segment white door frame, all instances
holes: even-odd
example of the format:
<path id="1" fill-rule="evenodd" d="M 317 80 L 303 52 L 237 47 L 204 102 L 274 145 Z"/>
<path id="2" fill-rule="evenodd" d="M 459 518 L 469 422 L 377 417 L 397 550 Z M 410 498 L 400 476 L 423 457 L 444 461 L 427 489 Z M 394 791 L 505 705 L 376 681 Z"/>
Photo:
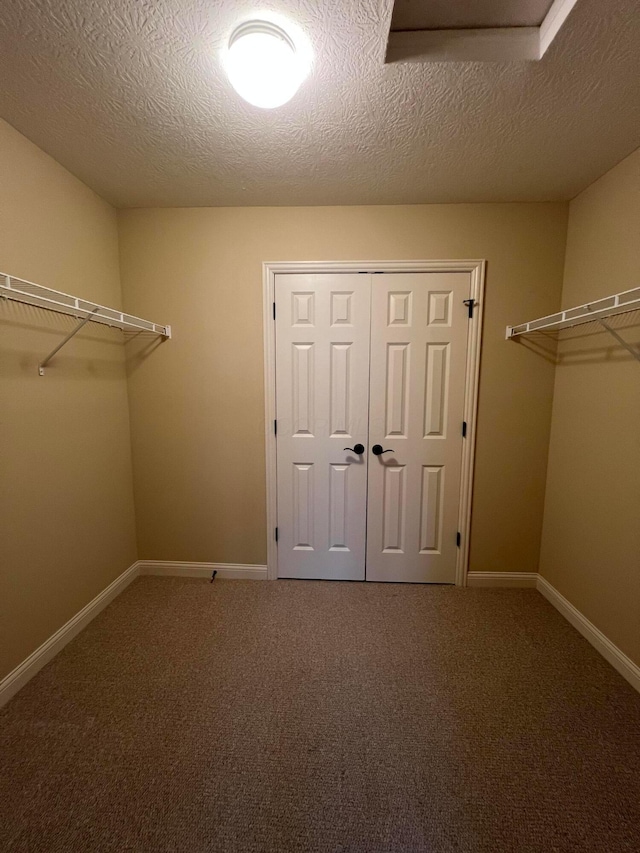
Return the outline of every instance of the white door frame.
<path id="1" fill-rule="evenodd" d="M 467 582 L 475 444 L 482 324 L 484 301 L 485 260 L 414 260 L 416 261 L 302 262 L 263 262 L 264 379 L 265 383 L 265 432 L 267 499 L 267 566 L 269 579 L 276 579 L 278 575 L 278 554 L 275 532 L 277 524 L 276 443 L 274 424 L 276 416 L 276 376 L 274 307 L 275 299 L 275 274 L 379 272 L 399 273 L 404 272 L 469 272 L 471 281 L 470 296 L 475 302 L 473 317 L 470 321 L 465 377 L 464 418 L 467 424 L 467 434 L 463 446 L 459 515 L 459 528 L 461 539 L 456 566 L 456 586 L 466 586 Z"/>

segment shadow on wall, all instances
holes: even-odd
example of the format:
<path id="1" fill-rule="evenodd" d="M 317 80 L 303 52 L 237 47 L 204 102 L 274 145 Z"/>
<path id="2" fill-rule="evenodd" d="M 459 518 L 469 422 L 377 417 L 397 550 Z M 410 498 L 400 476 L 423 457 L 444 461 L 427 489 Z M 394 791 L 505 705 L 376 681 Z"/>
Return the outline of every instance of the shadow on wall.
<path id="1" fill-rule="evenodd" d="M 98 324 L 86 324 L 53 358 L 46 368 L 45 376 L 54 376 L 70 380 L 90 377 L 94 379 L 122 378 L 122 361 L 126 360 L 126 371 L 129 376 L 165 339 L 146 331 L 124 332 L 120 329 Z M 7 378 L 38 376 L 38 367 L 78 324 L 78 317 L 54 313 L 38 307 L 4 300 L 0 304 L 0 328 L 4 343 L 0 351 L 0 376 Z"/>
<path id="2" fill-rule="evenodd" d="M 76 317 L 56 315 L 34 306 L 2 305 L 0 326 L 3 342 L 0 352 L 0 376 L 6 379 L 17 378 L 39 378 L 38 366 L 77 324 Z M 118 331 L 104 326 L 80 331 L 65 349 L 55 354 L 44 375 L 72 380 L 88 378 L 97 379 L 122 378 L 122 342 Z"/>
<path id="3" fill-rule="evenodd" d="M 170 340 L 147 332 L 141 331 L 133 334 L 127 334 L 125 342 L 125 351 L 126 371 L 127 377 L 131 376 L 140 365 L 160 346 Z"/>

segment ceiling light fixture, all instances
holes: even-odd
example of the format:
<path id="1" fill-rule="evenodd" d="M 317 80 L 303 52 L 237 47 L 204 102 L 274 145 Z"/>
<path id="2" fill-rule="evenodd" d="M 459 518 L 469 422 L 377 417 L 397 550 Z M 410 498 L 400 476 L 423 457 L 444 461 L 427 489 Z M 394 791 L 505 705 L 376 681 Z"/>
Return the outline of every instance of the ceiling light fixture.
<path id="1" fill-rule="evenodd" d="M 299 88 L 309 69 L 309 59 L 284 29 L 273 23 L 265 21 L 249 21 L 236 28 L 230 37 L 224 63 L 228 77 L 235 90 L 252 105 L 266 109 L 280 106 L 290 100 Z"/>

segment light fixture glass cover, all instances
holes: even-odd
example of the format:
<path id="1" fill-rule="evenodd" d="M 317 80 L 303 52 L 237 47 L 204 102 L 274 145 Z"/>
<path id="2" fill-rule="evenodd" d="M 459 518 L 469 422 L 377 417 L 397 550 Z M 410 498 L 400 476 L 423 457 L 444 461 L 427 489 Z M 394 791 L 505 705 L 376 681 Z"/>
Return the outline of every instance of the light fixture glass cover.
<path id="1" fill-rule="evenodd" d="M 263 108 L 272 108 L 280 106 L 290 100 L 297 91 L 308 71 L 308 65 L 302 52 L 296 49 L 296 45 L 284 29 L 268 21 L 251 21 L 238 26 L 230 37 L 225 59 L 225 68 L 230 81 L 236 91 L 250 104 Z"/>

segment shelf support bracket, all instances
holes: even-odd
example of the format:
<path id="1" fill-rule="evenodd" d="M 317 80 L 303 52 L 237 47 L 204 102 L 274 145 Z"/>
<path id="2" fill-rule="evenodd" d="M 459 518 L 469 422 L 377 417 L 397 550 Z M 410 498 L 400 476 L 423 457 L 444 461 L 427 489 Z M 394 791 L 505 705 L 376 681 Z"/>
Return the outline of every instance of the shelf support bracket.
<path id="1" fill-rule="evenodd" d="M 640 350 L 634 347 L 626 341 L 603 319 L 598 319 L 598 321 L 618 342 L 622 346 L 635 357 L 634 358 L 640 362 Z"/>
<path id="2" fill-rule="evenodd" d="M 44 370 L 51 360 L 67 342 L 77 334 L 85 325 L 101 308 L 96 307 L 54 348 L 38 366 L 38 371 L 40 376 L 44 376 Z"/>

